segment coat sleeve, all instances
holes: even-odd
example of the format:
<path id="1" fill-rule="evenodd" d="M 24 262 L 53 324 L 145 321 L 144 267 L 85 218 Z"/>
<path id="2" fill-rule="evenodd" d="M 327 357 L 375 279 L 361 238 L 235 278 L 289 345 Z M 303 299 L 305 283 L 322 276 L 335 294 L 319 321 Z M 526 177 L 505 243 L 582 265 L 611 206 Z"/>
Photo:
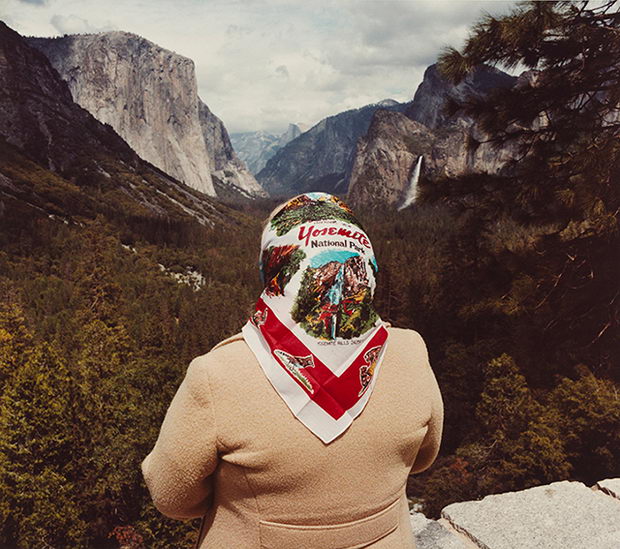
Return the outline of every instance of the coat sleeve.
<path id="1" fill-rule="evenodd" d="M 425 387 L 427 392 L 426 397 L 430 399 L 431 407 L 431 414 L 428 424 L 428 428 L 410 473 L 419 473 L 429 468 L 435 460 L 438 454 L 441 442 L 443 427 L 444 412 L 442 396 L 435 376 L 430 365 L 426 346 L 423 340 L 420 340 L 424 350 L 424 370 L 427 376 Z"/>
<path id="2" fill-rule="evenodd" d="M 161 513 L 172 518 L 187 519 L 203 516 L 208 510 L 212 487 L 212 475 L 218 463 L 218 450 L 215 411 L 207 369 L 202 357 L 197 357 L 190 363 L 185 377 L 178 389 L 167 411 L 157 440 L 152 450 L 142 463 L 142 472 L 154 504 Z"/>

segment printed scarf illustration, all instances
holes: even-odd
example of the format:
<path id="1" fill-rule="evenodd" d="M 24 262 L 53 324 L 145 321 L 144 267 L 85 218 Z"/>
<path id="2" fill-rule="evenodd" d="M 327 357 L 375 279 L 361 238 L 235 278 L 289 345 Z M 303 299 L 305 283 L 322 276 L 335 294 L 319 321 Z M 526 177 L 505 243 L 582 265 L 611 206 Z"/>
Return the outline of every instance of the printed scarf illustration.
<path id="1" fill-rule="evenodd" d="M 327 443 L 343 432 L 363 409 L 371 394 L 385 350 L 388 333 L 372 304 L 377 266 L 370 240 L 349 208 L 337 197 L 324 193 L 307 193 L 290 200 L 279 209 L 267 224 L 262 236 L 260 262 L 261 275 L 265 286 L 254 312 L 243 330 L 244 336 L 273 386 L 297 418 Z"/>

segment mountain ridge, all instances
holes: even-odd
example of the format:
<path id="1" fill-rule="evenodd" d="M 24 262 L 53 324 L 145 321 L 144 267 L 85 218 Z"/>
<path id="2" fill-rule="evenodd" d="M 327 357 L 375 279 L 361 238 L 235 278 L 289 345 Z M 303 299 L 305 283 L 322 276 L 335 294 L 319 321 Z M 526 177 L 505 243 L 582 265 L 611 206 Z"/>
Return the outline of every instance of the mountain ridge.
<path id="1" fill-rule="evenodd" d="M 257 178 L 268 191 L 277 196 L 288 197 L 305 191 L 323 191 L 349 196 L 353 204 L 372 203 L 395 205 L 401 199 L 394 193 L 403 191 L 419 155 L 427 154 L 427 176 L 454 176 L 472 170 L 488 169 L 496 174 L 512 156 L 512 151 L 503 151 L 495 162 L 487 144 L 472 155 L 464 149 L 471 140 L 483 141 L 484 137 L 476 128 L 472 120 L 461 113 L 446 113 L 446 107 L 451 100 L 458 100 L 470 95 L 482 96 L 497 88 L 514 86 L 517 79 L 495 68 L 484 66 L 479 67 L 460 84 L 452 85 L 443 78 L 434 63 L 426 69 L 424 76 L 411 101 L 403 103 L 388 99 L 327 117 L 279 150 L 258 174 Z M 423 150 L 418 147 L 417 156 L 413 157 L 403 142 L 417 138 L 403 133 L 405 127 L 413 127 L 406 119 L 419 123 L 436 135 Z M 368 160 L 361 157 L 371 139 L 377 138 L 377 127 L 373 128 L 373 123 L 382 128 L 381 145 L 370 145 L 375 152 Z M 399 114 L 388 118 L 394 123 L 394 128 L 389 128 L 385 118 L 378 117 L 381 111 Z M 356 196 L 365 184 L 369 189 Z M 405 165 L 402 160 L 408 155 L 410 160 Z M 394 166 L 400 166 L 397 176 L 394 171 Z M 367 179 L 369 173 L 375 173 L 374 178 Z M 360 185 L 360 178 L 369 180 Z M 383 196 L 381 200 L 373 200 L 377 196 Z"/>
<path id="2" fill-rule="evenodd" d="M 274 196 L 288 197 L 307 191 L 324 191 L 345 195 L 347 187 L 345 176 L 352 161 L 352 157 L 357 139 L 367 132 L 374 112 L 380 108 L 397 111 L 405 108 L 406 104 L 398 104 L 382 108 L 374 104 L 355 109 L 351 109 L 323 119 L 299 136 L 288 143 L 269 159 L 266 165 L 257 175 L 258 180 L 268 192 Z"/>
<path id="3" fill-rule="evenodd" d="M 422 156 L 421 169 L 416 177 L 422 176 L 427 182 L 472 173 L 486 173 L 496 175 L 504 173 L 517 155 L 516 143 L 497 149 L 471 117 L 463 115 L 460 110 L 452 111 L 447 107 L 470 96 L 483 97 L 499 88 L 515 86 L 517 79 L 493 67 L 480 65 L 458 85 L 453 85 L 440 75 L 436 64 L 428 67 L 413 99 L 402 112 L 388 116 L 386 111 L 379 110 L 374 115 L 367 133 L 358 140 L 351 168 L 347 175 L 349 202 L 354 205 L 376 207 L 386 206 L 393 207 L 404 204 L 404 198 L 411 186 L 415 166 Z M 416 199 L 414 194 L 409 203 L 414 203 Z"/>

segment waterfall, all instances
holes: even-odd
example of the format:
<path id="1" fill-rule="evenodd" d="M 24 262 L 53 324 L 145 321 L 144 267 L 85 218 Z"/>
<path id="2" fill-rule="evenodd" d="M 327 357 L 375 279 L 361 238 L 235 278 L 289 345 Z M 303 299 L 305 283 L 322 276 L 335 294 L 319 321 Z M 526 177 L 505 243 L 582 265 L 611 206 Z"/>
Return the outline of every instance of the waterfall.
<path id="1" fill-rule="evenodd" d="M 398 211 L 402 210 L 406 208 L 412 204 L 415 200 L 417 193 L 418 183 L 422 166 L 423 155 L 420 155 L 417 160 L 417 162 L 411 176 L 408 187 L 405 192 L 403 196 L 404 197 L 402 205 L 398 207 Z"/>

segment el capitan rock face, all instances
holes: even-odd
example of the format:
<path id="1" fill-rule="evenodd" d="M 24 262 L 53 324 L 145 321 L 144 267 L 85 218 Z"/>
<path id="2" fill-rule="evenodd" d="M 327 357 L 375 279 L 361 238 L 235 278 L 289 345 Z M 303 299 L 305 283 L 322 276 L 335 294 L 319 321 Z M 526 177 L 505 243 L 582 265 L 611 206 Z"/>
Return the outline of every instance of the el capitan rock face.
<path id="1" fill-rule="evenodd" d="M 97 34 L 70 35 L 59 38 L 28 38 L 29 43 L 44 53 L 68 85 L 74 100 L 99 120 L 112 126 L 140 156 L 173 177 L 210 196 L 217 196 L 212 176 L 218 177 L 223 184 L 249 197 L 266 195 L 263 190 L 235 154 L 223 124 L 198 97 L 194 65 L 192 60 L 162 48 L 147 40 L 131 33 L 115 31 Z"/>
<path id="2" fill-rule="evenodd" d="M 95 149 L 112 151 L 120 160 L 131 162 L 136 155 L 112 129 L 99 123 L 86 111 L 73 102 L 70 91 L 43 54 L 28 45 L 19 34 L 0 21 L 0 135 L 10 144 L 47 169 L 63 174 L 70 170 L 85 156 L 91 156 Z"/>
<path id="3" fill-rule="evenodd" d="M 211 174 L 211 167 L 199 121 L 197 89 L 193 61 L 164 49 L 134 34 L 114 31 L 98 34 L 70 35 L 60 38 L 30 38 L 28 42 L 44 53 L 69 86 L 74 101 L 87 110 L 100 121 L 109 124 L 144 159 L 186 184 L 211 196 L 215 195 Z"/>

